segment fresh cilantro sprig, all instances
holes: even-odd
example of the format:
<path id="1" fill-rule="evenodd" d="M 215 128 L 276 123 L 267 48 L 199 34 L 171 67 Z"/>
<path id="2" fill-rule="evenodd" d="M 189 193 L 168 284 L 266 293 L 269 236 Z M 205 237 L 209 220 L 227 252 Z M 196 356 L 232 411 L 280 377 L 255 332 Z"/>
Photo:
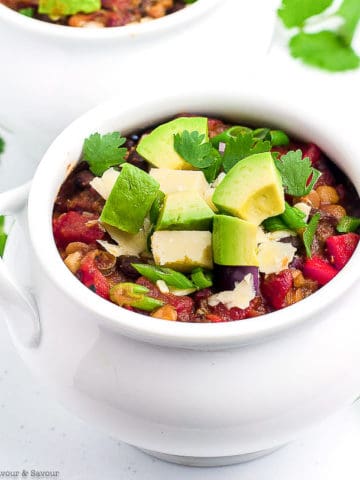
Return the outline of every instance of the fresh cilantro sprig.
<path id="1" fill-rule="evenodd" d="M 89 165 L 90 169 L 95 175 L 100 176 L 109 168 L 120 164 L 124 162 L 127 149 L 122 147 L 126 140 L 123 136 L 122 138 L 119 132 L 109 133 L 110 134 L 101 135 L 97 133 L 91 135 L 84 141 L 83 154 L 84 159 Z"/>
<path id="2" fill-rule="evenodd" d="M 277 12 L 286 28 L 297 28 L 298 30 L 290 40 L 289 44 L 291 55 L 309 65 L 333 72 L 338 72 L 355 69 L 360 66 L 360 57 L 356 54 L 351 45 L 358 24 L 360 20 L 360 0 L 343 0 L 335 14 L 325 11 L 334 4 L 336 0 L 282 0 L 282 5 Z M 320 20 L 327 20 L 335 16 L 342 20 L 341 25 L 333 30 L 324 29 L 315 33 L 306 31 L 313 16 L 321 14 Z"/>
<path id="3" fill-rule="evenodd" d="M 223 168 L 226 173 L 237 163 L 243 159 L 251 155 L 265 152 L 270 151 L 271 147 L 271 143 L 269 141 L 257 140 L 253 135 L 249 133 L 245 133 L 233 138 L 230 138 L 226 144 L 225 150 L 223 156 Z"/>
<path id="4" fill-rule="evenodd" d="M 307 255 L 310 259 L 312 255 L 311 250 L 311 249 L 314 237 L 320 218 L 320 213 L 316 213 L 311 219 L 309 222 L 307 227 L 303 234 L 303 241 Z"/>
<path id="5" fill-rule="evenodd" d="M 215 148 L 211 142 L 204 142 L 205 136 L 196 131 L 190 132 L 186 130 L 174 135 L 174 147 L 177 153 L 187 162 L 197 168 L 202 169 L 208 182 L 212 182 L 216 177 L 222 168 L 226 173 L 237 163 L 243 159 L 253 154 L 270 151 L 271 147 L 271 142 L 254 137 L 252 133 L 242 133 L 236 136 L 227 136 L 223 155 Z"/>
<path id="6" fill-rule="evenodd" d="M 210 142 L 205 142 L 205 135 L 196 131 L 190 132 L 185 130 L 182 132 L 174 135 L 174 150 L 187 162 L 197 168 L 202 169 L 208 182 L 210 183 L 215 180 L 221 168 L 222 162 L 221 156 L 218 150 L 214 148 Z"/>
<path id="7" fill-rule="evenodd" d="M 4 152 L 5 148 L 5 140 L 4 142 L 3 138 L 0 137 L 0 154 L 2 154 Z"/>
<path id="8" fill-rule="evenodd" d="M 181 133 L 174 134 L 174 147 L 177 153 L 188 163 L 197 168 L 205 168 L 210 166 L 213 161 L 211 154 L 213 148 L 210 142 L 204 142 L 205 135 L 195 131 L 190 132 L 185 130 Z"/>
<path id="9" fill-rule="evenodd" d="M 7 239 L 7 235 L 4 229 L 5 227 L 5 218 L 4 216 L 0 216 L 0 257 L 2 257 L 4 252 L 5 246 Z"/>
<path id="10" fill-rule="evenodd" d="M 312 189 L 321 174 L 320 172 L 311 166 L 310 158 L 306 157 L 303 160 L 301 150 L 297 150 L 295 151 L 289 151 L 279 159 L 274 160 L 275 164 L 281 175 L 284 188 L 287 194 L 295 196 L 300 196 L 307 195 Z"/>

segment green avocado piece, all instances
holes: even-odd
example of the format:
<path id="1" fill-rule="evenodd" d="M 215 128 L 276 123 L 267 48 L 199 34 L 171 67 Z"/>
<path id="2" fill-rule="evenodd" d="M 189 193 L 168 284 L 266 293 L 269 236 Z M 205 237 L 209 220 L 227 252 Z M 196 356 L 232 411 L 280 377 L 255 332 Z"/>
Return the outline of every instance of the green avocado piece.
<path id="1" fill-rule="evenodd" d="M 110 195 L 105 204 L 100 217 L 100 221 L 113 226 L 121 230 L 131 233 L 137 233 L 142 228 L 145 218 L 149 211 L 159 191 L 159 183 L 144 171 L 128 163 L 124 163 L 114 186 L 111 191 Z"/>
<path id="2" fill-rule="evenodd" d="M 285 208 L 284 192 L 280 175 L 276 168 L 270 151 L 252 155 L 240 161 L 230 169 L 226 176 L 218 186 L 213 194 L 212 201 L 221 212 L 225 212 L 243 219 L 258 225 L 267 218 L 278 215 L 284 212 Z"/>
<path id="3" fill-rule="evenodd" d="M 181 133 L 185 130 L 190 132 L 195 131 L 205 135 L 204 141 L 208 142 L 208 127 L 207 118 L 203 117 L 180 117 L 163 124 L 154 129 L 151 133 L 142 137 L 137 147 L 137 152 L 151 164 L 159 168 L 164 168 L 180 170 L 191 170 L 195 167 L 184 161 L 174 149 L 174 134 Z"/>
<path id="4" fill-rule="evenodd" d="M 235 217 L 223 215 L 215 215 L 213 221 L 213 233 L 212 237 L 213 255 L 214 263 L 227 266 L 259 266 L 256 250 L 257 248 L 257 226 L 253 224 Z"/>
<path id="5" fill-rule="evenodd" d="M 194 191 L 185 191 L 183 192 L 175 192 L 167 194 L 165 197 L 164 203 L 156 226 L 156 230 L 210 230 L 210 227 L 214 213 L 212 210 L 198 192 Z"/>

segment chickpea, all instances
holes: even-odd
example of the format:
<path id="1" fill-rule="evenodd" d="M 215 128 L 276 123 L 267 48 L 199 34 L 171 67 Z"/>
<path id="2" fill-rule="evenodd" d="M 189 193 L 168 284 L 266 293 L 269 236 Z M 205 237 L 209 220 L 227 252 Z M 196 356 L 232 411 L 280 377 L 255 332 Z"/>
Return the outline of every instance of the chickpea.
<path id="1" fill-rule="evenodd" d="M 64 262 L 71 272 L 74 274 L 79 270 L 83 256 L 82 252 L 76 251 L 67 256 L 64 261 Z"/>
<path id="2" fill-rule="evenodd" d="M 340 199 L 338 194 L 335 188 L 330 186 L 324 185 L 323 186 L 319 186 L 316 190 L 316 191 L 319 196 L 321 205 L 322 204 L 336 204 L 338 203 Z"/>
<path id="3" fill-rule="evenodd" d="M 166 10 L 164 6 L 160 3 L 157 3 L 149 8 L 147 11 L 148 15 L 153 18 L 159 18 L 165 16 L 166 12 Z"/>
<path id="4" fill-rule="evenodd" d="M 89 249 L 89 246 L 86 244 L 82 242 L 72 242 L 68 244 L 65 250 L 66 255 L 69 255 L 76 252 L 86 253 Z"/>
<path id="5" fill-rule="evenodd" d="M 326 204 L 328 205 L 323 205 L 321 206 L 321 210 L 331 216 L 339 220 L 346 215 L 346 211 L 345 208 L 340 205 L 330 204 Z"/>
<path id="6" fill-rule="evenodd" d="M 165 304 L 165 305 L 159 308 L 153 312 L 151 314 L 152 317 L 171 321 L 176 321 L 177 319 L 177 313 L 176 309 L 172 306 L 168 304 Z"/>
<path id="7" fill-rule="evenodd" d="M 292 272 L 293 280 L 294 287 L 298 288 L 304 286 L 305 280 L 301 271 L 300 270 L 296 270 Z"/>
<path id="8" fill-rule="evenodd" d="M 319 208 L 320 204 L 320 198 L 317 192 L 318 191 L 312 190 L 307 195 L 300 198 L 299 201 L 307 204 L 316 209 Z"/>
<path id="9" fill-rule="evenodd" d="M 100 19 L 95 20 L 92 15 L 82 14 L 75 14 L 70 17 L 68 21 L 68 25 L 72 27 L 82 27 L 101 28 L 105 27 L 105 23 L 101 21 L 99 21 Z"/>

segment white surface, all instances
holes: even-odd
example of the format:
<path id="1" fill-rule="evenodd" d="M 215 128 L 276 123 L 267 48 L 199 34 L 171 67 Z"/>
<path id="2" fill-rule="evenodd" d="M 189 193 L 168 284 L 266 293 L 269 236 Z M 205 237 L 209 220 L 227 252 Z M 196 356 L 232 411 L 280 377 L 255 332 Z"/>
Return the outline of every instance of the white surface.
<path id="1" fill-rule="evenodd" d="M 360 405 L 358 404 L 330 419 L 300 440 L 265 458 L 244 465 L 214 469 L 198 469 L 174 466 L 155 460 L 132 448 L 108 438 L 64 411 L 31 376 L 15 353 L 5 326 L 0 323 L 0 470 L 59 470 L 59 478 L 66 480 L 134 480 L 176 480 L 183 478 L 190 480 L 240 480 L 337 480 L 341 479 L 356 480 L 360 477 Z M 262 88 L 269 89 L 286 103 L 286 95 L 293 95 L 304 101 L 304 109 L 323 108 L 325 122 L 327 118 L 339 122 L 339 129 L 352 129 L 357 136 L 359 104 L 358 86 L 360 77 L 358 72 L 331 76 L 301 67 L 298 63 L 289 59 L 287 54 L 281 47 L 281 36 L 276 36 L 277 44 L 266 61 L 260 61 L 256 68 L 249 65 L 242 65 L 243 69 L 236 68 L 231 83 L 250 81 Z M 223 82 L 227 85 L 228 79 L 226 74 Z"/>
<path id="2" fill-rule="evenodd" d="M 0 445 L 0 470 L 58 470 L 60 480 L 178 480 L 182 478 L 189 480 L 337 480 L 358 480 L 360 472 L 360 403 L 340 413 L 309 433 L 302 439 L 262 459 L 242 465 L 210 469 L 200 469 L 176 466 L 154 459 L 131 447 L 111 439 L 69 414 L 51 398 L 45 390 L 33 380 L 14 350 L 5 326 L 0 324 L 0 420 L 1 424 Z"/>

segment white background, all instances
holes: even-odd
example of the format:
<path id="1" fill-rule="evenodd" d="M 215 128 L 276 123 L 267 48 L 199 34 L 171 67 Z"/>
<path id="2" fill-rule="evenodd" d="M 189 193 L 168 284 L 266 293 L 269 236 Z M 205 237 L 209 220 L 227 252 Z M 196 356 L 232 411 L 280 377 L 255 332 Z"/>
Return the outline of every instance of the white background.
<path id="1" fill-rule="evenodd" d="M 176 466 L 156 460 L 93 429 L 68 413 L 51 398 L 43 387 L 36 382 L 16 354 L 4 323 L 0 323 L 0 472 L 6 470 L 58 470 L 62 480 L 133 480 L 176 480 L 183 478 L 190 480 L 240 480 L 340 480 L 358 480 L 360 476 L 360 404 L 356 404 L 325 422 L 294 443 L 265 458 L 243 465 L 210 469 L 200 469 Z M 360 101 L 359 97 L 360 73 L 356 72 L 338 75 L 330 75 L 303 67 L 289 58 L 284 45 L 284 39 L 278 26 L 267 58 L 252 58 L 250 44 L 248 53 L 242 51 L 236 56 L 236 45 L 228 55 L 224 52 L 224 60 L 215 52 L 209 52 L 209 60 L 213 61 L 209 76 L 214 68 L 214 55 L 217 59 L 214 80 L 223 82 L 225 89 L 228 83 L 234 84 L 234 78 L 230 78 L 234 72 L 239 86 L 249 84 L 260 89 L 265 89 L 281 101 L 295 97 L 302 106 L 302 110 L 310 116 L 314 110 L 321 113 L 322 121 L 336 123 L 340 134 L 346 134 L 357 143 L 359 136 L 359 121 Z M 195 41 L 208 35 L 213 36 L 222 28 L 226 42 L 231 42 L 231 31 L 237 28 L 236 14 L 229 16 L 226 22 L 226 27 L 219 25 L 219 14 L 197 29 Z M 15 147 L 10 145 L 2 162 L 2 183 L 13 182 L 11 170 L 15 160 Z M 244 3 L 237 0 L 228 0 L 234 12 L 241 16 Z M 209 65 L 206 58 L 199 53 L 204 66 Z M 28 175 L 20 171 L 18 179 Z"/>

